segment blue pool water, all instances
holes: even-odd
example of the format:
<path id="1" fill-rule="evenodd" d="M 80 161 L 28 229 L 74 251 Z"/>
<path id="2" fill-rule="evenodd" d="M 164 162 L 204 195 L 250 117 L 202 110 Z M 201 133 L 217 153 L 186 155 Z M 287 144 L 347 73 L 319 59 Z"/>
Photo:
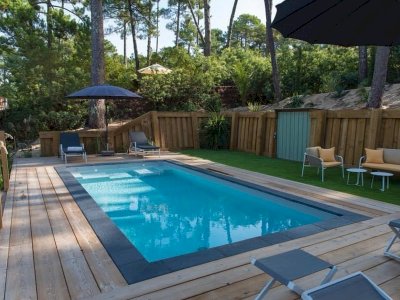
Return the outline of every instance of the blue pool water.
<path id="1" fill-rule="evenodd" d="M 121 231 L 150 263 L 159 260 L 231 243 L 312 223 L 331 218 L 336 215 L 318 209 L 262 192 L 170 163 L 169 162 L 152 162 L 90 166 L 70 168 L 71 173 Z"/>

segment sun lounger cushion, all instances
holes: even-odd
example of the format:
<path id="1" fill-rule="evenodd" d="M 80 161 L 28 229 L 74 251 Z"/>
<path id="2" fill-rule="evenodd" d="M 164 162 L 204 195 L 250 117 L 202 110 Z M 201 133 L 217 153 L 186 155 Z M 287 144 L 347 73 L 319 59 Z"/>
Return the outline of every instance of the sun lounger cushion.
<path id="1" fill-rule="evenodd" d="M 71 152 L 77 152 L 75 153 L 79 152 L 82 152 L 83 150 L 83 149 L 81 146 L 77 147 L 79 146 L 74 146 L 72 147 L 67 147 L 66 151 Z"/>

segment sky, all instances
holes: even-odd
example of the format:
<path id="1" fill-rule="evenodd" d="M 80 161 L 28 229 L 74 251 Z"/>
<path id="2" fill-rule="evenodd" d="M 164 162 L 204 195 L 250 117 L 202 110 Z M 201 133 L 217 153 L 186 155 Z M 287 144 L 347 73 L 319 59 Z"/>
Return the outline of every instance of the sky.
<path id="1" fill-rule="evenodd" d="M 211 0 L 211 27 L 220 29 L 226 31 L 227 29 L 233 4 L 234 0 Z M 238 3 L 235 15 L 235 19 L 240 15 L 245 13 L 255 15 L 265 24 L 265 11 L 264 0 L 239 0 Z M 171 30 L 167 30 L 165 26 L 168 20 L 160 19 L 160 28 L 159 47 L 160 49 L 164 47 L 173 46 L 174 42 L 174 34 Z M 117 49 L 118 53 L 123 54 L 123 42 L 117 33 L 112 35 L 107 35 L 106 39 L 113 43 Z M 146 53 L 146 40 L 138 40 L 139 53 L 144 54 Z M 128 57 L 132 55 L 133 49 L 131 37 L 128 37 L 127 44 L 127 53 Z M 160 0 L 160 7 L 166 6 L 168 0 Z M 283 0 L 274 0 L 274 6 Z M 152 47 L 155 48 L 155 38 L 152 42 Z M 275 7 L 272 14 L 275 15 Z"/>

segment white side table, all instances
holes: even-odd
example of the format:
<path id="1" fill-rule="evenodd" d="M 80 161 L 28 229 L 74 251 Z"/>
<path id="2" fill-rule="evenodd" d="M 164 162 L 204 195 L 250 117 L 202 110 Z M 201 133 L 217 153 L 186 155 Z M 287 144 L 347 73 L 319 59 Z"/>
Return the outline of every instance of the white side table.
<path id="1" fill-rule="evenodd" d="M 347 185 L 360 185 L 360 176 L 361 178 L 361 186 L 363 186 L 364 185 L 363 174 L 367 172 L 367 170 L 362 168 L 348 168 L 347 170 L 346 168 L 347 174 Z M 357 175 L 357 180 L 355 184 L 349 184 L 349 181 L 350 173 L 356 173 Z"/>
<path id="2" fill-rule="evenodd" d="M 384 191 L 385 191 L 385 180 L 386 182 L 386 189 L 389 189 L 389 178 L 395 174 L 393 174 L 388 172 L 384 172 L 378 171 L 376 172 L 371 172 L 372 177 L 371 184 L 371 189 L 373 186 L 374 178 L 375 176 L 379 176 L 382 177 L 382 188 L 379 190 Z"/>

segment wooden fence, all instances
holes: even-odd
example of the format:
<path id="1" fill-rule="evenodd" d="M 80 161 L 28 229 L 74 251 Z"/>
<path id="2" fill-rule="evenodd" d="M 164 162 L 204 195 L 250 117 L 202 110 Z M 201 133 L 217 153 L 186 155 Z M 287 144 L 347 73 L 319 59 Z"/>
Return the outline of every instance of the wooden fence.
<path id="1" fill-rule="evenodd" d="M 6 147 L 5 138 L 5 133 L 4 131 L 0 131 L 0 157 L 2 174 L 3 182 L 3 188 L 5 192 L 7 192 L 9 187 L 9 173 L 8 158 L 7 154 L 8 154 Z M 2 219 L 3 211 L 1 199 L 0 200 L 0 230 L 2 227 Z"/>
<path id="2" fill-rule="evenodd" d="M 338 154 L 343 156 L 347 165 L 356 165 L 365 148 L 376 148 L 380 147 L 393 148 L 400 148 L 400 110 L 346 110 L 336 111 L 310 110 L 310 133 L 309 146 L 319 145 L 326 148 L 335 147 Z M 200 147 L 200 123 L 207 118 L 207 113 L 171 112 L 157 112 L 153 111 L 145 114 L 117 128 L 111 129 L 109 133 L 109 145 L 118 152 L 125 152 L 129 145 L 129 130 L 142 131 L 164 150 L 195 149 Z M 276 149 L 277 112 L 229 112 L 224 114 L 231 124 L 230 143 L 230 149 L 248 152 L 271 157 L 275 157 Z M 101 149 L 101 138 L 104 134 L 104 130 L 80 130 L 79 134 L 89 153 L 98 153 Z M 58 154 L 59 132 L 40 132 L 42 156 L 53 156 Z"/>

